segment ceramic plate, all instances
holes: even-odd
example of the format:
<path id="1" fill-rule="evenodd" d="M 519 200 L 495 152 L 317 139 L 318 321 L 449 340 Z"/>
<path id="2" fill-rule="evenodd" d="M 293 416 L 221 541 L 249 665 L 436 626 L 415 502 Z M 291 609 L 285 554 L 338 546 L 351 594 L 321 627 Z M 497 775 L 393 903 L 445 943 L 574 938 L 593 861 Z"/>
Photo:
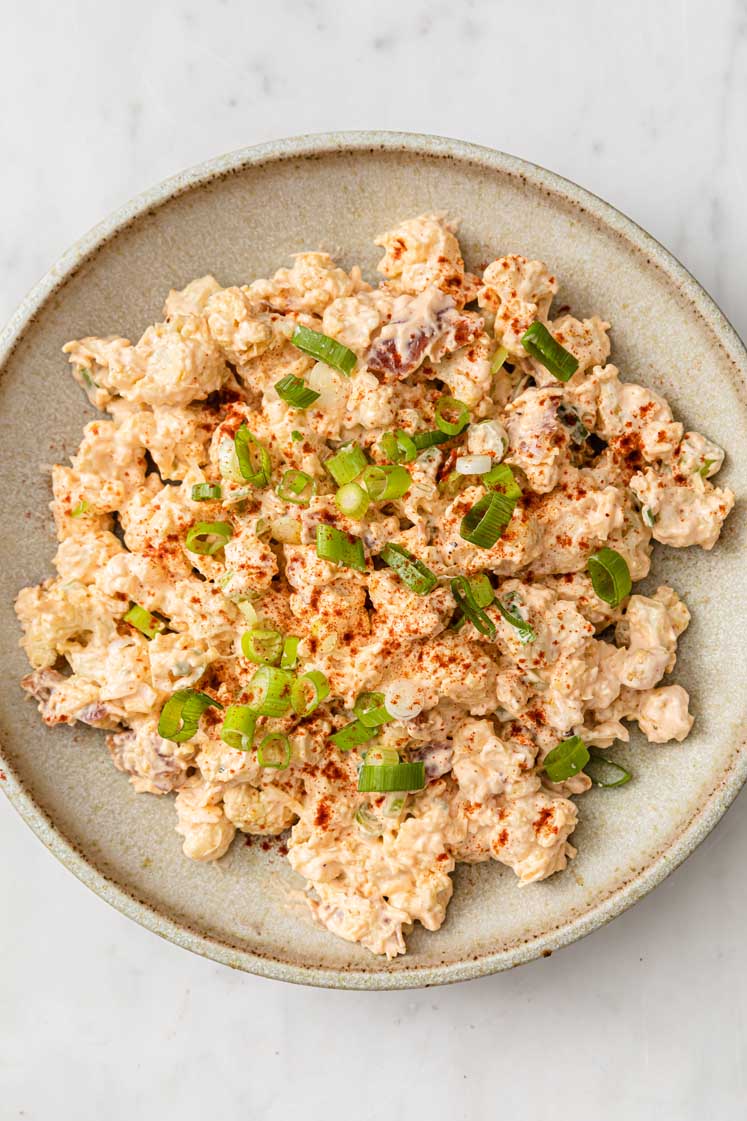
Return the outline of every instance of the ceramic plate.
<path id="1" fill-rule="evenodd" d="M 628 750 L 615 752 L 635 770 L 636 780 L 620 791 L 593 791 L 579 800 L 578 856 L 564 873 L 520 890 L 512 873 L 493 863 L 458 867 L 447 921 L 436 935 L 416 928 L 406 956 L 389 964 L 310 925 L 303 914 L 287 907 L 285 889 L 302 886 L 275 848 L 237 841 L 219 866 L 194 864 L 183 857 L 171 798 L 139 796 L 109 761 L 101 733 L 80 727 L 47 730 L 17 684 L 26 669 L 11 604 L 19 587 L 50 575 L 55 544 L 48 511 L 49 481 L 40 468 L 75 451 L 84 423 L 93 417 L 59 350 L 70 337 L 119 333 L 135 338 L 158 317 L 166 291 L 210 270 L 226 286 L 268 274 L 301 248 L 325 248 L 372 271 L 380 254 L 372 245 L 374 235 L 403 218 L 435 209 L 461 220 L 460 239 L 470 266 L 510 250 L 548 261 L 562 280 L 556 305 L 569 303 L 576 315 L 600 314 L 612 323 L 613 359 L 626 376 L 663 392 L 687 426 L 698 428 L 728 450 L 723 478 L 741 495 L 747 485 L 747 354 L 731 326 L 689 274 L 649 236 L 605 203 L 559 177 L 504 154 L 445 139 L 376 132 L 299 138 L 241 151 L 178 176 L 131 203 L 88 235 L 62 259 L 20 308 L 0 339 L 0 421 L 4 468 L 3 533 L 0 537 L 2 784 L 12 802 L 48 848 L 93 890 L 136 921 L 181 945 L 232 966 L 290 981 L 337 987 L 384 988 L 428 985 L 473 977 L 527 961 L 591 932 L 642 896 L 688 855 L 720 818 L 746 778 L 746 694 L 740 683 L 747 615 L 744 589 L 744 509 L 738 504 L 714 552 L 656 549 L 653 576 L 682 592 L 694 615 L 677 657 L 676 679 L 691 692 L 696 727 L 684 745 L 646 746 L 635 734 Z"/>

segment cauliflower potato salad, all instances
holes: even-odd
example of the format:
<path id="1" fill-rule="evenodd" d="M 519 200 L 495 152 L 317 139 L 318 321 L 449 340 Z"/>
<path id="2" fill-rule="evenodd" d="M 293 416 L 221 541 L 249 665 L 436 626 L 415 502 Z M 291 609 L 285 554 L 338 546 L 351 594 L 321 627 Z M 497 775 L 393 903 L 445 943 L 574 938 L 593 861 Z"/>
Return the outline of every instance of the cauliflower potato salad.
<path id="1" fill-rule="evenodd" d="M 543 262 L 508 253 L 472 274 L 465 267 L 454 225 L 436 214 L 404 221 L 375 240 L 383 251 L 375 287 L 324 252 L 302 252 L 270 278 L 225 288 L 209 274 L 168 295 L 162 318 L 134 344 L 119 336 L 82 338 L 65 345 L 73 375 L 102 416 L 86 425 L 77 455 L 52 469 L 57 576 L 18 594 L 17 609 L 32 670 L 23 681 L 47 725 L 83 723 L 104 730 L 111 759 L 138 793 L 175 794 L 176 828 L 190 860 L 218 861 L 239 833 L 285 836 L 281 850 L 304 881 L 308 912 L 328 931 L 390 958 L 403 953 L 413 923 L 435 932 L 444 921 L 456 862 L 499 861 L 525 885 L 553 875 L 573 857 L 578 797 L 592 785 L 619 787 L 632 777 L 613 755 L 632 720 L 653 745 L 686 738 L 693 722 L 684 688 L 667 682 L 690 613 L 668 585 L 647 596 L 632 589 L 649 572 L 652 543 L 712 549 L 735 499 L 714 483 L 725 453 L 701 434 L 685 430 L 659 393 L 622 379 L 610 357 L 609 323 L 552 309 L 559 279 Z"/>

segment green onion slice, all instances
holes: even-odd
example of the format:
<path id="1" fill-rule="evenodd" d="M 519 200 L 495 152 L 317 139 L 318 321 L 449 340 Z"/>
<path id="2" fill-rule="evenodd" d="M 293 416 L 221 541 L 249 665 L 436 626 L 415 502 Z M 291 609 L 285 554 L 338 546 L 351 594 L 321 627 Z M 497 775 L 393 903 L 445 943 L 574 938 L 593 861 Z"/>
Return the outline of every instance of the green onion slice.
<path id="1" fill-rule="evenodd" d="M 242 423 L 234 437 L 234 448 L 242 477 L 255 487 L 263 487 L 269 482 L 271 474 L 271 461 L 269 453 L 265 446 L 251 433 L 246 424 Z"/>
<path id="2" fill-rule="evenodd" d="M 85 500 L 81 500 L 71 511 L 70 516 L 76 518 L 83 516 L 90 511 L 90 504 Z"/>
<path id="3" fill-rule="evenodd" d="M 330 688 L 327 678 L 321 671 L 311 670 L 296 679 L 291 688 L 291 701 L 294 712 L 300 717 L 305 717 L 311 714 L 330 694 Z"/>
<path id="4" fill-rule="evenodd" d="M 462 519 L 460 526 L 460 536 L 470 543 L 482 548 L 489 549 L 493 547 L 509 524 L 517 500 L 494 490 L 478 500 Z"/>
<path id="5" fill-rule="evenodd" d="M 495 600 L 494 590 L 489 578 L 484 572 L 470 579 L 469 583 L 472 595 L 478 607 L 483 608 L 490 606 Z"/>
<path id="6" fill-rule="evenodd" d="M 445 478 L 438 482 L 437 486 L 440 495 L 447 500 L 452 500 L 467 484 L 467 476 L 462 475 L 455 471 L 451 471 Z M 487 475 L 482 477 L 479 481 L 484 483 Z"/>
<path id="7" fill-rule="evenodd" d="M 274 387 L 279 397 L 288 404 L 295 408 L 306 409 L 320 397 L 320 393 L 308 387 L 303 380 L 291 374 L 287 374 L 276 383 Z"/>
<path id="8" fill-rule="evenodd" d="M 380 692 L 364 692 L 358 696 L 353 707 L 353 711 L 359 722 L 368 728 L 374 728 L 390 722 L 394 719 L 387 710 L 384 703 L 384 694 Z"/>
<path id="9" fill-rule="evenodd" d="M 501 369 L 508 357 L 508 350 L 501 346 L 496 351 L 491 362 L 490 373 L 494 375 Z"/>
<path id="10" fill-rule="evenodd" d="M 226 709 L 223 724 L 221 730 L 221 739 L 231 747 L 235 749 L 247 752 L 252 749 L 256 723 L 258 718 L 258 714 L 247 705 L 231 705 Z"/>
<path id="11" fill-rule="evenodd" d="M 362 449 L 357 444 L 351 444 L 342 448 L 334 455 L 325 461 L 324 465 L 327 471 L 331 474 L 338 486 L 342 486 L 356 479 L 367 466 L 367 459 Z"/>
<path id="12" fill-rule="evenodd" d="M 537 635 L 533 628 L 519 613 L 515 606 L 515 602 L 508 601 L 505 603 L 498 599 L 496 601 L 498 609 L 504 620 L 517 630 L 517 636 L 522 645 L 536 641 Z"/>
<path id="13" fill-rule="evenodd" d="M 191 497 L 191 501 L 199 501 L 220 500 L 222 497 L 222 489 L 220 485 L 208 483 L 201 483 L 192 486 Z"/>
<path id="14" fill-rule="evenodd" d="M 496 634 L 496 627 L 493 621 L 478 604 L 469 581 L 465 576 L 457 576 L 451 580 L 451 590 L 454 598 L 463 615 L 471 622 L 480 633 L 486 636 L 492 641 Z"/>
<path id="15" fill-rule="evenodd" d="M 249 684 L 247 705 L 257 714 L 277 718 L 285 716 L 289 710 L 291 705 L 290 695 L 292 676 L 288 671 L 269 665 L 262 665 L 256 672 Z"/>
<path id="16" fill-rule="evenodd" d="M 350 482 L 340 487 L 335 496 L 335 502 L 338 508 L 343 515 L 354 520 L 360 520 L 365 516 L 371 501 L 369 495 L 356 482 Z"/>
<path id="17" fill-rule="evenodd" d="M 413 434 L 412 439 L 417 450 L 421 451 L 431 447 L 448 441 L 451 437 L 446 433 L 436 429 Z"/>
<path id="18" fill-rule="evenodd" d="M 358 786 L 358 791 L 362 793 L 382 793 L 394 791 L 414 791 L 423 789 L 425 785 L 425 770 L 423 761 L 414 762 L 372 766 L 364 764 L 360 772 Z"/>
<path id="19" fill-rule="evenodd" d="M 400 757 L 398 751 L 392 748 L 380 747 L 374 747 L 367 750 L 364 757 L 364 762 L 369 765 L 395 765 L 400 762 Z"/>
<path id="20" fill-rule="evenodd" d="M 210 706 L 222 708 L 221 704 L 206 694 L 189 689 L 177 690 L 165 703 L 160 714 L 158 724 L 158 734 L 163 738 L 178 743 L 188 741 L 196 734 L 202 713 Z"/>
<path id="21" fill-rule="evenodd" d="M 242 652 L 246 658 L 257 664 L 270 665 L 278 665 L 283 651 L 283 637 L 279 631 L 271 629 L 254 628 L 242 634 L 241 645 Z"/>
<path id="22" fill-rule="evenodd" d="M 294 469 L 284 472 L 281 480 L 276 489 L 276 493 L 283 501 L 306 507 L 308 506 L 311 500 L 316 495 L 317 483 L 313 478 L 305 472 Z"/>
<path id="23" fill-rule="evenodd" d="M 616 551 L 607 547 L 603 547 L 588 558 L 587 569 L 591 578 L 594 590 L 597 596 L 612 607 L 617 607 L 625 597 L 630 594 L 632 587 L 632 582 L 628 565 L 624 558 Z"/>
<path id="24" fill-rule="evenodd" d="M 652 528 L 655 524 L 657 519 L 655 514 L 649 506 L 642 509 L 642 520 L 647 527 Z"/>
<path id="25" fill-rule="evenodd" d="M 336 369 L 345 375 L 349 377 L 357 364 L 357 357 L 353 351 L 337 341 L 323 334 L 301 325 L 297 325 L 291 338 L 291 343 L 303 352 L 317 360 Z"/>
<path id="26" fill-rule="evenodd" d="M 367 569 L 363 544 L 360 538 L 353 537 L 326 523 L 319 523 L 316 528 L 316 552 L 319 557 L 338 565 L 350 568 L 365 573 Z"/>
<path id="27" fill-rule="evenodd" d="M 527 353 L 541 364 L 558 380 L 566 383 L 578 369 L 578 361 L 572 354 L 559 344 L 544 325 L 539 322 L 534 322 L 524 334 L 521 339 L 522 346 Z"/>
<path id="28" fill-rule="evenodd" d="M 429 594 L 438 585 L 438 579 L 432 571 L 403 547 L 395 544 L 386 544 L 379 556 L 394 571 L 410 590 L 421 596 Z"/>
<path id="29" fill-rule="evenodd" d="M 185 539 L 185 547 L 190 551 L 199 555 L 213 555 L 225 546 L 233 534 L 232 526 L 228 522 L 220 521 L 216 522 L 197 522 L 189 530 Z"/>
<path id="30" fill-rule="evenodd" d="M 397 463 L 408 463 L 414 461 L 418 454 L 418 447 L 413 437 L 401 428 L 394 432 L 387 432 L 382 435 L 379 444 L 381 451 L 390 462 Z"/>
<path id="31" fill-rule="evenodd" d="M 562 782 L 581 772 L 589 761 L 590 757 L 589 751 L 581 738 L 577 736 L 573 736 L 558 744 L 545 758 L 543 765 L 546 774 L 552 782 Z"/>
<path id="32" fill-rule="evenodd" d="M 632 773 L 616 761 L 607 757 L 606 753 L 591 749 L 589 762 L 585 765 L 585 772 L 596 786 L 607 789 L 619 787 L 628 783 L 633 777 Z M 604 774 L 610 775 L 610 772 L 618 777 L 604 781 Z"/>
<path id="33" fill-rule="evenodd" d="M 165 624 L 145 609 L 136 603 L 132 603 L 131 606 L 124 616 L 124 621 L 132 625 L 149 639 L 154 638 L 157 633 L 164 629 Z"/>
<path id="34" fill-rule="evenodd" d="M 279 770 L 287 769 L 291 759 L 291 748 L 288 736 L 279 732 L 274 732 L 265 736 L 257 748 L 257 760 L 260 766 Z"/>
<path id="35" fill-rule="evenodd" d="M 493 467 L 481 477 L 480 482 L 488 488 L 505 494 L 507 498 L 518 501 L 522 494 L 522 489 L 516 480 L 511 467 L 504 463 L 499 463 Z"/>
<path id="36" fill-rule="evenodd" d="M 470 413 L 468 407 L 462 401 L 450 396 L 442 396 L 436 404 L 434 419 L 439 430 L 448 436 L 456 436 L 466 427 L 470 419 Z"/>
<path id="37" fill-rule="evenodd" d="M 300 640 L 298 636 L 290 635 L 285 638 L 280 661 L 280 668 L 285 669 L 291 669 L 295 668 L 297 661 L 297 653 Z"/>
<path id="38" fill-rule="evenodd" d="M 369 728 L 359 721 L 355 720 L 334 733 L 329 737 L 341 751 L 347 751 L 373 739 L 377 733 L 375 728 Z"/>
<path id="39" fill-rule="evenodd" d="M 398 499 L 406 494 L 412 483 L 412 479 L 408 471 L 400 465 L 382 466 L 369 466 L 363 473 L 362 482 L 372 500 L 378 502 L 385 502 Z"/>
<path id="40" fill-rule="evenodd" d="M 303 440 L 303 435 L 300 431 L 296 430 L 291 430 L 291 439 L 295 442 L 299 442 Z"/>

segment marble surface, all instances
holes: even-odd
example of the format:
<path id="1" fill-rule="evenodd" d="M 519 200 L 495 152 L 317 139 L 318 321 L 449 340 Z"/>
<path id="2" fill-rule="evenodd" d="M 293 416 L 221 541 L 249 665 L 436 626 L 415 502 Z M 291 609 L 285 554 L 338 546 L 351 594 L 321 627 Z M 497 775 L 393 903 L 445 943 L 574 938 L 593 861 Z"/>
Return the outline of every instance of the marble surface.
<path id="1" fill-rule="evenodd" d="M 665 243 L 708 288 L 743 335 L 747 334 L 747 223 L 743 202 L 747 185 L 747 7 L 743 0 L 630 0 L 625 6 L 589 3 L 388 0 L 344 5 L 333 1 L 102 3 L 77 0 L 54 6 L 31 0 L 4 10 L 4 59 L 0 74 L 0 214 L 0 320 L 72 240 L 131 195 L 179 169 L 225 150 L 279 136 L 336 128 L 387 128 L 448 134 L 500 148 L 556 170 L 610 200 Z M 742 863 L 747 841 L 747 802 L 742 795 L 714 834 L 679 871 L 634 909 L 580 944 L 510 974 L 434 991 L 368 994 L 306 990 L 245 976 L 182 952 L 127 921 L 91 894 L 50 857 L 5 802 L 0 802 L 0 957 L 0 1114 L 3 1119 L 200 1118 L 208 1111 L 226 1120 L 284 1121 L 298 1109 L 314 1119 L 427 1117 L 471 1120 L 500 1113 L 516 1121 L 561 1117 L 684 1121 L 745 1116 L 747 983 L 741 967 L 747 906 Z"/>

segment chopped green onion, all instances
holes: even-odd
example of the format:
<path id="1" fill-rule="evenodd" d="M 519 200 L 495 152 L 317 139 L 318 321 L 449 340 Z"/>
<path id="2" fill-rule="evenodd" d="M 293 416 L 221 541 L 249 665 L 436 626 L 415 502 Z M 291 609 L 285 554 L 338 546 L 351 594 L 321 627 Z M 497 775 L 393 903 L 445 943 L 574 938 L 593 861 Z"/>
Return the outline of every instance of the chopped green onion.
<path id="1" fill-rule="evenodd" d="M 507 498 L 518 501 L 522 494 L 522 489 L 516 480 L 511 467 L 504 463 L 499 463 L 481 477 L 480 482 L 488 488 L 505 494 Z"/>
<path id="2" fill-rule="evenodd" d="M 411 791 L 420 790 L 425 787 L 425 770 L 423 761 L 371 766 L 366 764 L 361 768 L 358 785 L 358 791 L 362 793 L 374 792 L 379 793 L 394 791 Z"/>
<path id="3" fill-rule="evenodd" d="M 275 665 L 279 663 L 283 649 L 283 637 L 279 631 L 271 629 L 255 628 L 244 632 L 241 639 L 241 649 L 245 657 L 256 664 Z"/>
<path id="4" fill-rule="evenodd" d="M 364 762 L 369 765 L 395 765 L 400 762 L 399 752 L 393 748 L 379 747 L 372 747 L 367 750 L 364 757 Z"/>
<path id="5" fill-rule="evenodd" d="M 232 526 L 228 522 L 219 521 L 217 522 L 198 522 L 193 525 L 188 532 L 185 539 L 185 547 L 190 551 L 199 555 L 213 555 L 225 546 L 233 534 Z"/>
<path id="6" fill-rule="evenodd" d="M 400 793 L 396 795 L 390 795 L 385 801 L 382 811 L 385 817 L 398 817 L 401 813 L 408 799 L 407 793 Z"/>
<path id="7" fill-rule="evenodd" d="M 341 751 L 347 751 L 371 740 L 377 733 L 375 728 L 368 728 L 357 719 L 334 733 L 329 737 Z"/>
<path id="8" fill-rule="evenodd" d="M 221 730 L 221 739 L 231 747 L 235 749 L 247 752 L 252 749 L 256 723 L 259 715 L 247 705 L 231 705 L 226 709 L 223 724 Z"/>
<path id="9" fill-rule="evenodd" d="M 382 435 L 379 444 L 381 450 L 388 460 L 395 463 L 408 463 L 414 461 L 418 454 L 418 448 L 414 438 L 404 430 L 399 429 L 395 432 L 387 432 Z"/>
<path id="10" fill-rule="evenodd" d="M 251 433 L 246 424 L 242 423 L 234 437 L 234 448 L 242 477 L 255 487 L 263 487 L 269 482 L 271 474 L 271 459 L 268 451 L 262 443 Z"/>
<path id="11" fill-rule="evenodd" d="M 655 514 L 649 506 L 642 509 L 642 520 L 647 527 L 652 528 L 655 524 L 657 519 Z"/>
<path id="12" fill-rule="evenodd" d="M 297 653 L 300 640 L 298 636 L 290 635 L 285 638 L 280 661 L 280 668 L 285 669 L 291 669 L 295 668 L 297 661 Z"/>
<path id="13" fill-rule="evenodd" d="M 308 387 L 303 380 L 291 374 L 287 374 L 274 385 L 277 394 L 283 401 L 295 408 L 306 409 L 320 397 L 320 393 Z"/>
<path id="14" fill-rule="evenodd" d="M 303 440 L 303 435 L 300 431 L 296 430 L 291 430 L 291 439 L 295 442 L 299 442 Z"/>
<path id="15" fill-rule="evenodd" d="M 451 437 L 446 433 L 436 429 L 414 434 L 412 438 L 417 450 L 421 451 L 431 447 L 448 441 Z"/>
<path id="16" fill-rule="evenodd" d="M 493 621 L 478 604 L 469 581 L 463 576 L 457 576 L 451 580 L 451 590 L 454 598 L 463 615 L 471 622 L 480 633 L 486 636 L 492 641 L 496 634 L 496 627 Z"/>
<path id="17" fill-rule="evenodd" d="M 589 430 L 583 423 L 574 409 L 561 402 L 558 406 L 557 411 L 558 418 L 563 425 L 570 430 L 569 433 L 572 443 L 581 446 L 588 438 L 589 434 Z"/>
<path id="18" fill-rule="evenodd" d="M 276 493 L 283 501 L 306 507 L 310 504 L 311 499 L 315 496 L 317 488 L 316 480 L 305 472 L 294 469 L 284 472 L 281 480 L 276 489 Z"/>
<path id="19" fill-rule="evenodd" d="M 573 736 L 560 743 L 548 753 L 544 760 L 543 767 L 549 779 L 553 782 L 563 782 L 582 771 L 591 758 L 589 752 L 581 737 Z"/>
<path id="20" fill-rule="evenodd" d="M 616 551 L 607 547 L 603 547 L 588 558 L 587 567 L 596 595 L 613 608 L 618 606 L 624 598 L 630 594 L 632 587 L 632 582 L 628 565 L 625 559 Z"/>
<path id="21" fill-rule="evenodd" d="M 423 596 L 428 594 L 438 585 L 438 579 L 430 569 L 403 547 L 395 544 L 386 544 L 379 556 L 388 566 L 392 568 L 409 589 L 419 595 Z"/>
<path id="22" fill-rule="evenodd" d="M 249 698 L 247 702 L 248 707 L 260 715 L 278 718 L 286 715 L 291 706 L 290 695 L 292 676 L 288 671 L 267 665 L 261 665 L 248 685 Z"/>
<path id="23" fill-rule="evenodd" d="M 440 495 L 447 500 L 452 500 L 461 490 L 467 483 L 467 477 L 459 474 L 455 471 L 451 471 L 447 476 L 438 483 L 438 490 Z M 484 483 L 488 475 L 481 477 L 480 482 Z"/>
<path id="24" fill-rule="evenodd" d="M 509 524 L 517 500 L 495 491 L 491 491 L 478 500 L 466 515 L 462 518 L 460 526 L 460 536 L 472 544 L 487 549 L 492 548 Z"/>
<path id="25" fill-rule="evenodd" d="M 367 465 L 367 459 L 362 449 L 357 444 L 350 444 L 340 449 L 336 454 L 325 461 L 324 465 L 327 471 L 331 474 L 338 486 L 351 482 L 358 477 Z"/>
<path id="26" fill-rule="evenodd" d="M 628 783 L 633 777 L 632 773 L 616 761 L 607 757 L 606 753 L 591 749 L 589 762 L 585 766 L 585 772 L 596 786 L 607 789 L 619 787 Z M 602 777 L 607 769 L 620 776 L 613 781 L 603 781 Z M 598 778 L 594 775 L 596 770 Z"/>
<path id="27" fill-rule="evenodd" d="M 145 609 L 136 603 L 132 603 L 130 608 L 123 617 L 125 622 L 129 623 L 150 639 L 154 638 L 157 633 L 163 630 L 165 624 L 158 619 Z"/>
<path id="28" fill-rule="evenodd" d="M 370 836 L 380 836 L 383 832 L 383 826 L 365 803 L 357 808 L 354 819 L 361 829 Z"/>
<path id="29" fill-rule="evenodd" d="M 379 502 L 385 502 L 398 499 L 407 493 L 412 483 L 412 479 L 408 471 L 400 465 L 393 465 L 382 467 L 369 465 L 363 473 L 362 482 L 372 500 Z"/>
<path id="30" fill-rule="evenodd" d="M 335 497 L 335 503 L 342 514 L 350 519 L 359 520 L 364 517 L 370 504 L 370 497 L 363 488 L 353 481 L 340 487 L 337 491 Z"/>
<path id="31" fill-rule="evenodd" d="M 509 353 L 507 349 L 501 346 L 496 351 L 491 362 L 490 372 L 493 376 L 501 369 L 508 357 Z"/>
<path id="32" fill-rule="evenodd" d="M 462 401 L 450 396 L 442 396 L 436 404 L 434 418 L 439 430 L 449 436 L 455 436 L 462 432 L 470 420 L 470 413 L 468 407 Z"/>
<path id="33" fill-rule="evenodd" d="M 357 364 L 357 357 L 354 352 L 342 344 L 328 336 L 301 325 L 297 325 L 291 338 L 291 343 L 303 352 L 317 360 L 338 370 L 347 376 L 351 374 Z"/>
<path id="34" fill-rule="evenodd" d="M 295 680 L 291 688 L 291 701 L 294 712 L 300 717 L 305 717 L 311 714 L 330 694 L 330 688 L 326 676 L 318 670 L 311 670 Z"/>
<path id="35" fill-rule="evenodd" d="M 366 573 L 367 569 L 363 544 L 360 538 L 353 537 L 326 523 L 319 523 L 316 528 L 316 552 L 319 557 L 332 563 Z"/>
<path id="36" fill-rule="evenodd" d="M 83 516 L 90 511 L 90 505 L 86 500 L 82 500 L 71 510 L 71 517 L 76 518 Z"/>
<path id="37" fill-rule="evenodd" d="M 503 618 L 513 627 L 518 631 L 517 636 L 522 645 L 536 641 L 537 635 L 533 628 L 519 613 L 515 606 L 515 601 L 505 604 L 498 598 L 496 602 L 498 609 Z"/>
<path id="38" fill-rule="evenodd" d="M 257 748 L 257 760 L 260 766 L 280 770 L 288 769 L 291 758 L 291 748 L 289 739 L 286 734 L 278 732 L 267 734 Z"/>
<path id="39" fill-rule="evenodd" d="M 358 720 L 366 727 L 373 728 L 390 722 L 394 719 L 384 705 L 384 694 L 380 692 L 364 692 L 358 696 L 353 707 L 353 711 Z"/>
<path id="40" fill-rule="evenodd" d="M 521 339 L 522 346 L 527 353 L 541 364 L 558 380 L 566 383 L 578 369 L 578 361 L 572 354 L 559 344 L 544 325 L 539 322 L 534 322 L 524 334 Z"/>
<path id="41" fill-rule="evenodd" d="M 697 473 L 704 478 L 708 478 L 708 473 L 711 467 L 716 461 L 715 459 L 711 458 L 705 458 L 703 464 L 699 469 Z"/>
<path id="42" fill-rule="evenodd" d="M 158 724 L 158 734 L 163 738 L 178 743 L 188 741 L 196 734 L 202 713 L 210 706 L 223 707 L 220 703 L 204 693 L 188 689 L 176 691 L 165 703 L 160 714 Z"/>
<path id="43" fill-rule="evenodd" d="M 472 595 L 478 607 L 483 608 L 490 606 L 495 600 L 494 590 L 489 578 L 484 572 L 469 580 L 469 583 Z"/>
<path id="44" fill-rule="evenodd" d="M 191 497 L 191 501 L 199 501 L 220 500 L 222 496 L 222 489 L 219 484 L 201 483 L 192 486 Z"/>

